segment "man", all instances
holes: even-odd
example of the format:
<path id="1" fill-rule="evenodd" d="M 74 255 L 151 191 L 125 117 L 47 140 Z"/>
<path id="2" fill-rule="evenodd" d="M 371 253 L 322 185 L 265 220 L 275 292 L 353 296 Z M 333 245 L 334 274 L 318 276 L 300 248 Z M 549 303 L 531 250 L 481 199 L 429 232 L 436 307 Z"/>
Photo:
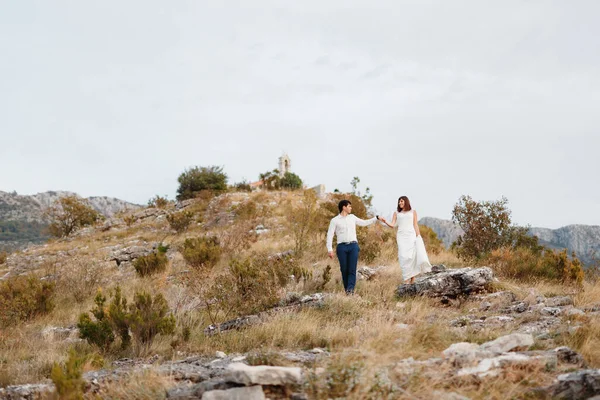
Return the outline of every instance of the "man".
<path id="1" fill-rule="evenodd" d="M 327 248 L 329 257 L 333 259 L 333 237 L 335 232 L 337 239 L 336 251 L 340 266 L 344 288 L 347 294 L 353 294 L 356 282 L 356 274 L 359 249 L 356 233 L 356 225 L 363 226 L 367 226 L 376 222 L 379 218 L 379 216 L 366 220 L 361 219 L 352 214 L 352 206 L 350 200 L 343 200 L 339 202 L 338 207 L 340 214 L 333 218 L 330 223 L 327 235 Z"/>

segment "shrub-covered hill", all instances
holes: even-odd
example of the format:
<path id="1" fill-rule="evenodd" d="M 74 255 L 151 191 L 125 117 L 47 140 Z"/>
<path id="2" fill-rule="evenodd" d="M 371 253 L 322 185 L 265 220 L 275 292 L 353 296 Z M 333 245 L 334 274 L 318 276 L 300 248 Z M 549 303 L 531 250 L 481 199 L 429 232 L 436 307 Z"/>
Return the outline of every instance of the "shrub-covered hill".
<path id="1" fill-rule="evenodd" d="M 344 296 L 337 261 L 326 258 L 325 233 L 340 196 L 319 200 L 310 192 L 276 192 L 201 194 L 199 198 L 119 214 L 95 226 L 82 229 L 67 238 L 27 248 L 0 261 L 0 398 L 53 398 L 222 398 L 353 398 L 517 398 L 525 396 L 583 398 L 596 390 L 600 364 L 600 318 L 600 289 L 589 279 L 580 285 L 537 279 L 512 280 L 493 267 L 497 278 L 482 285 L 483 292 L 397 297 L 401 279 L 393 230 L 378 225 L 358 229 L 361 248 L 356 296 Z M 454 270 L 469 266 L 441 247 L 433 232 L 422 229 L 432 264 L 443 264 L 457 275 L 473 270 Z M 441 273 L 419 278 L 413 292 L 443 281 Z M 353 198 L 354 213 L 365 218 L 366 210 L 358 198 Z M 571 373 L 568 384 L 557 378 L 561 373 Z"/>

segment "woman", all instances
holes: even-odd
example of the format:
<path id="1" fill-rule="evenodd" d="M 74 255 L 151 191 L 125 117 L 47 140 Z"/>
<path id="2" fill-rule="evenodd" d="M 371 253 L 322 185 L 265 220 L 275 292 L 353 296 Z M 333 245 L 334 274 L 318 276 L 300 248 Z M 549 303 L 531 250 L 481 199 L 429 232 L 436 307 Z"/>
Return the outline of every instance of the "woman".
<path id="1" fill-rule="evenodd" d="M 397 211 L 394 212 L 391 224 L 384 219 L 380 217 L 380 220 L 390 227 L 398 226 L 397 233 L 398 256 L 403 278 L 405 284 L 414 283 L 417 275 L 431 271 L 432 266 L 429 261 L 417 222 L 418 220 L 416 211 L 411 208 L 409 199 L 405 196 L 401 196 L 398 201 Z"/>

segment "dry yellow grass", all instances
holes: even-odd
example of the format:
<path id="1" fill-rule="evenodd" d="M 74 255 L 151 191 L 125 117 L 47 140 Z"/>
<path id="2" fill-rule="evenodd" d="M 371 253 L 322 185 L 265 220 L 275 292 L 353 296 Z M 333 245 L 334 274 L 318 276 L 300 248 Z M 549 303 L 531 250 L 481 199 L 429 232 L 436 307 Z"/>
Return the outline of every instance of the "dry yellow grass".
<path id="1" fill-rule="evenodd" d="M 395 364 L 409 357 L 419 360 L 440 357 L 442 351 L 452 343 L 463 341 L 482 343 L 508 332 L 509 327 L 455 330 L 449 328 L 449 321 L 467 313 L 469 309 L 478 307 L 478 302 L 468 301 L 444 308 L 436 300 L 421 298 L 399 301 L 393 293 L 402 280 L 397 258 L 397 248 L 393 239 L 383 244 L 381 253 L 370 266 L 385 266 L 372 281 L 358 281 L 355 297 L 344 295 L 337 261 L 326 258 L 324 235 L 313 237 L 301 264 L 313 272 L 312 281 L 290 285 L 288 290 L 298 292 L 315 290 L 327 265 L 331 266 L 332 280 L 321 290 L 329 294 L 322 307 L 307 308 L 295 313 L 274 314 L 258 326 L 207 337 L 202 332 L 210 321 L 195 298 L 201 286 L 210 284 L 216 275 L 226 269 L 231 257 L 256 252 L 275 253 L 293 248 L 294 240 L 286 231 L 288 204 L 302 199 L 302 192 L 263 193 L 229 194 L 207 210 L 206 221 L 219 213 L 230 212 L 235 204 L 249 199 L 267 206 L 269 212 L 253 221 L 264 225 L 272 231 L 259 236 L 249 249 L 225 255 L 210 273 L 196 280 L 197 286 L 185 287 L 181 278 L 193 275 L 181 256 L 176 251 L 186 238 L 207 234 L 218 234 L 233 227 L 193 225 L 179 236 L 173 232 L 166 221 L 138 221 L 120 231 L 111 230 L 66 241 L 56 241 L 38 252 L 42 255 L 78 248 L 78 255 L 63 263 L 61 272 L 65 278 L 77 279 L 82 273 L 80 258 L 101 260 L 103 291 L 107 293 L 118 284 L 128 300 L 137 292 L 163 293 L 177 316 L 179 323 L 175 337 L 158 337 L 150 346 L 105 354 L 106 365 L 118 357 L 145 357 L 156 354 L 168 359 L 189 354 L 213 355 L 218 350 L 228 353 L 273 352 L 284 350 L 306 350 L 319 347 L 328 349 L 333 356 L 311 367 L 325 367 L 323 375 L 313 374 L 311 382 L 314 398 L 330 398 L 337 394 L 353 399 L 406 398 L 436 398 L 435 392 L 455 392 L 474 399 L 502 399 L 521 396 L 530 387 L 550 382 L 553 373 L 537 367 L 511 368 L 495 380 L 458 379 L 439 369 L 434 377 L 421 371 L 406 377 Z M 76 324 L 79 314 L 93 308 L 94 288 L 80 304 L 73 300 L 75 284 L 60 285 L 55 311 L 34 321 L 0 331 L 0 385 L 41 381 L 48 378 L 52 362 L 65 360 L 69 345 L 42 340 L 41 331 L 48 326 L 68 326 Z M 141 279 L 131 270 L 117 268 L 114 262 L 106 261 L 107 247 L 126 244 L 133 240 L 144 240 L 150 243 L 163 241 L 175 251 L 165 272 Z M 600 285 L 586 284 L 580 289 L 555 283 L 533 282 L 525 287 L 519 282 L 503 280 L 495 289 L 511 290 L 522 300 L 532 291 L 548 296 L 573 295 L 576 306 L 582 308 L 600 303 Z M 169 378 L 155 376 L 151 373 L 109 385 L 99 394 L 103 398 L 164 398 L 164 389 L 173 384 Z M 571 335 L 563 335 L 562 342 L 578 349 L 592 366 L 600 367 L 600 321 L 594 317 L 571 321 L 583 327 Z M 466 265 L 451 252 L 445 250 L 437 254 L 430 254 L 431 264 L 443 264 L 454 269 Z M 182 341 L 182 325 L 191 327 L 190 341 Z M 86 352 L 94 351 L 91 346 L 81 345 Z"/>

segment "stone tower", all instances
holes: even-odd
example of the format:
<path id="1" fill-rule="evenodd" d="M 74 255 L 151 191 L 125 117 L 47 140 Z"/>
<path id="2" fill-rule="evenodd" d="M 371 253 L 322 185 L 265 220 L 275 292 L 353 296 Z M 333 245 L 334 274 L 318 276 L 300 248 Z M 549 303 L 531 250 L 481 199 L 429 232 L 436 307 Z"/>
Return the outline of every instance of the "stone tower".
<path id="1" fill-rule="evenodd" d="M 284 176 L 286 172 L 291 172 L 291 161 L 289 157 L 285 152 L 280 158 L 279 156 L 279 168 L 278 166 L 279 173 L 279 177 L 283 177 Z"/>

